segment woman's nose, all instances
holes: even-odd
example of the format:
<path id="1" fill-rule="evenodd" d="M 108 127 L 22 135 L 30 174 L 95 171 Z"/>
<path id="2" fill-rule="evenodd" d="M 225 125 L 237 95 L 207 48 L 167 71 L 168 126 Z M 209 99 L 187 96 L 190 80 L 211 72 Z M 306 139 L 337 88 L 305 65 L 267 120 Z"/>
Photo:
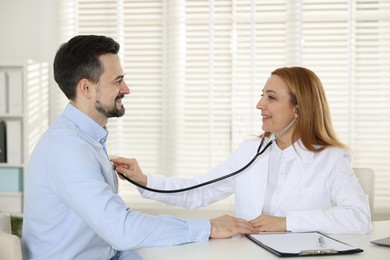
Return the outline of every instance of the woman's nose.
<path id="1" fill-rule="evenodd" d="M 264 108 L 264 107 L 262 103 L 262 99 L 260 99 L 257 104 L 256 107 L 257 109 L 261 109 Z"/>

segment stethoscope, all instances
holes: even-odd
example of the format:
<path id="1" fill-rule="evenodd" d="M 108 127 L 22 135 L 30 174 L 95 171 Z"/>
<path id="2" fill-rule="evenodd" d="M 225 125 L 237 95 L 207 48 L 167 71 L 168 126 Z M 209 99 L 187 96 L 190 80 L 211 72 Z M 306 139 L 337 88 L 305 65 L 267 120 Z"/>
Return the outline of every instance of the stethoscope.
<path id="1" fill-rule="evenodd" d="M 279 135 L 273 135 L 262 149 L 264 143 L 265 137 L 264 133 L 262 137 L 256 153 L 252 159 L 244 166 L 238 170 L 217 178 L 195 185 L 184 188 L 178 189 L 168 190 L 154 189 L 140 184 L 128 178 L 125 174 L 116 172 L 114 163 L 113 166 L 114 171 L 126 180 L 134 185 L 138 187 L 152 192 L 163 193 L 176 193 L 188 191 L 194 189 L 214 183 L 218 182 L 236 175 L 247 169 L 251 165 L 252 165 L 257 158 L 261 155 L 272 145 L 274 141 L 285 133 L 292 125 L 296 120 L 298 116 L 296 114 L 291 123 L 285 128 L 282 131 Z"/>

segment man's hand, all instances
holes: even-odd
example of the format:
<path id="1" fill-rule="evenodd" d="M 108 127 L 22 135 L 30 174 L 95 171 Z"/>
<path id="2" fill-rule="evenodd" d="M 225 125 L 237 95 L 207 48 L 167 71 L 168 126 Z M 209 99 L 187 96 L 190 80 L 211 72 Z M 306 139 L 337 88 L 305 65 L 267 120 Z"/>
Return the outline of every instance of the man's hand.
<path id="1" fill-rule="evenodd" d="M 142 171 L 136 159 L 132 158 L 124 158 L 120 157 L 115 159 L 111 159 L 115 166 L 115 170 L 119 173 L 125 174 L 127 177 L 136 182 L 144 186 L 148 185 L 147 184 L 147 177 Z M 118 176 L 122 179 L 124 178 L 120 175 Z"/>
<path id="2" fill-rule="evenodd" d="M 228 215 L 223 215 L 225 216 L 218 217 L 211 220 L 211 231 L 210 238 L 214 239 L 223 238 L 228 238 L 233 236 L 237 234 L 251 234 L 256 233 L 256 231 L 253 225 L 249 222 L 242 219 L 233 217 Z"/>
<path id="3" fill-rule="evenodd" d="M 284 217 L 280 217 L 265 215 L 261 215 L 255 219 L 250 221 L 250 222 L 255 228 L 257 232 L 285 232 L 286 230 L 286 218 Z"/>

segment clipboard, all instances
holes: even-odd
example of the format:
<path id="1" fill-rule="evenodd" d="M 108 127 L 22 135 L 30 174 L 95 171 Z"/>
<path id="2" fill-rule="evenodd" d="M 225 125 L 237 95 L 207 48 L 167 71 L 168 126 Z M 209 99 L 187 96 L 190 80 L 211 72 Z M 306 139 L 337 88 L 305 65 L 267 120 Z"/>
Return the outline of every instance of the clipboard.
<path id="1" fill-rule="evenodd" d="M 300 232 L 272 233 L 263 232 L 258 234 L 246 235 L 247 238 L 272 253 L 280 257 L 314 256 L 327 255 L 351 254 L 356 253 L 363 252 L 363 250 L 330 237 L 319 232 Z"/>

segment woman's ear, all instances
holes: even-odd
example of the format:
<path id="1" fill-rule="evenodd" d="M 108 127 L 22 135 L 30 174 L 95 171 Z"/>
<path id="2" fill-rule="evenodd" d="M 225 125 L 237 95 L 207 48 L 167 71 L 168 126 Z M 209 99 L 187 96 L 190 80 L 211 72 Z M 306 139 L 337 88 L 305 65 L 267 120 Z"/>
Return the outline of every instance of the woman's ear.
<path id="1" fill-rule="evenodd" d="M 295 112 L 294 118 L 296 118 L 294 119 L 298 118 L 299 114 L 299 110 L 298 107 L 296 107 Z"/>

